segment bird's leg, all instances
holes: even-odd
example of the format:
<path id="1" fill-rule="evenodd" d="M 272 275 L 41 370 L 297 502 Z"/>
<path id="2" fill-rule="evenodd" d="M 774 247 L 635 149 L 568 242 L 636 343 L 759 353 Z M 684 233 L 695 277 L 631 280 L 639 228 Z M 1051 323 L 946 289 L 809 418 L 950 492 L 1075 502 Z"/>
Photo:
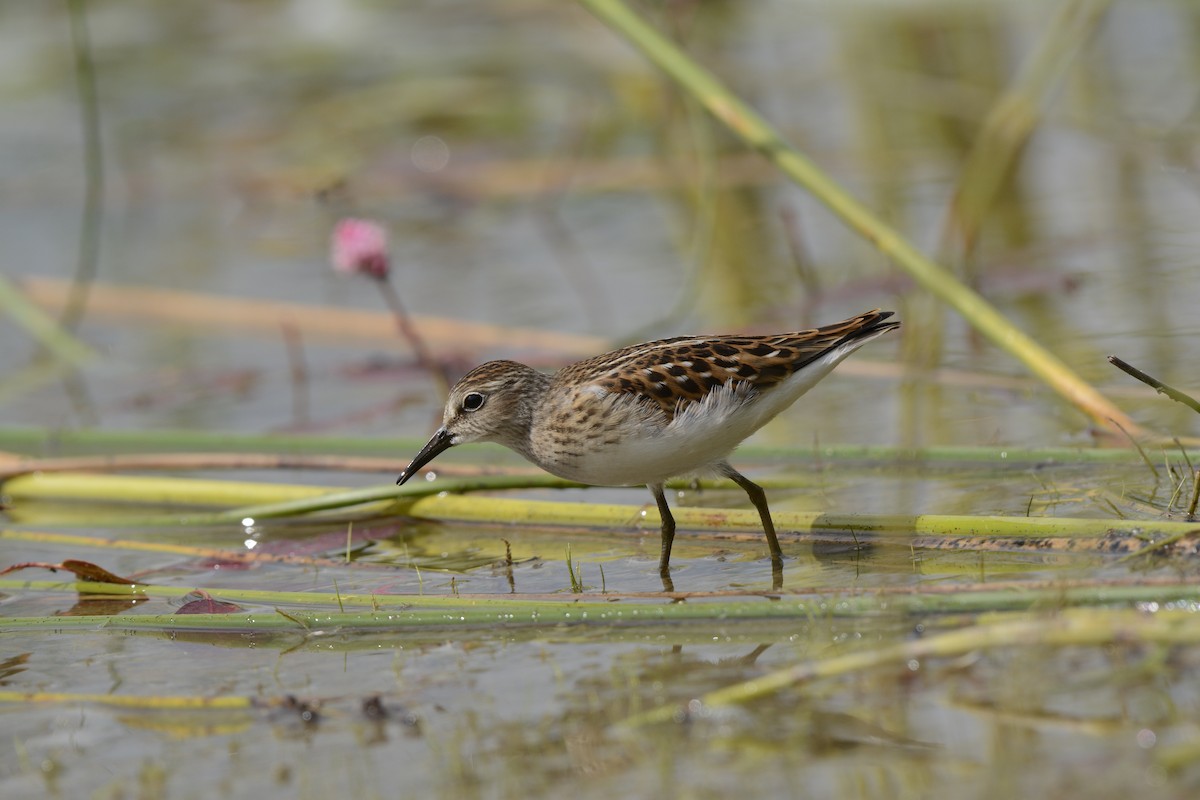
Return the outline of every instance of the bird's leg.
<path id="1" fill-rule="evenodd" d="M 648 485 L 655 499 L 661 519 L 661 538 L 660 575 L 667 579 L 670 571 L 669 564 L 675 530 L 675 521 L 666 500 L 663 483 Z"/>
<path id="2" fill-rule="evenodd" d="M 773 574 L 781 573 L 782 559 L 782 554 L 768 506 L 764 489 L 740 473 L 727 462 L 722 462 L 716 466 L 720 473 L 732 480 L 746 492 L 749 498 L 759 513 L 767 540 L 773 566 Z M 777 581 L 781 584 L 781 574 L 777 574 Z"/>

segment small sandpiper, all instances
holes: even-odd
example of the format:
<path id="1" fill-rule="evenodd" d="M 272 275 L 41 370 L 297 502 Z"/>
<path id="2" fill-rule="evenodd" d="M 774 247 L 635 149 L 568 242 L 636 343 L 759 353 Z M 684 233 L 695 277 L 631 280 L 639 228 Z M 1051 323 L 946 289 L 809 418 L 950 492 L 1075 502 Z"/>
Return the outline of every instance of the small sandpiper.
<path id="1" fill-rule="evenodd" d="M 613 486 L 646 485 L 654 496 L 661 518 L 660 573 L 667 588 L 675 523 L 664 493 L 664 483 L 672 477 L 708 471 L 728 477 L 745 491 L 761 517 L 777 581 L 781 585 L 782 555 L 763 489 L 733 468 L 726 458 L 744 440 L 804 394 L 857 348 L 900 325 L 888 311 L 873 310 L 832 325 L 803 331 L 761 336 L 682 336 L 633 345 L 572 364 L 551 375 L 511 360 L 488 361 L 465 375 L 450 391 L 442 425 L 397 479 L 400 485 L 449 446 L 489 440 L 507 446 L 544 470 L 562 478 L 590 485 Z"/>

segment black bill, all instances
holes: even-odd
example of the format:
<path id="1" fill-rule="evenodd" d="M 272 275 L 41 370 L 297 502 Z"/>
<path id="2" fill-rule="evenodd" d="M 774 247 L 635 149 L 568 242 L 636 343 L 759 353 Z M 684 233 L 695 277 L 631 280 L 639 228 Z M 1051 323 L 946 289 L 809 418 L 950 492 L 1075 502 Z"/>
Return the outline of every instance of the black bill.
<path id="1" fill-rule="evenodd" d="M 417 471 L 426 464 L 434 459 L 439 454 L 453 445 L 452 437 L 445 428 L 441 427 L 433 435 L 427 443 L 414 458 L 405 470 L 401 473 L 396 482 L 397 485 L 402 485 Z"/>

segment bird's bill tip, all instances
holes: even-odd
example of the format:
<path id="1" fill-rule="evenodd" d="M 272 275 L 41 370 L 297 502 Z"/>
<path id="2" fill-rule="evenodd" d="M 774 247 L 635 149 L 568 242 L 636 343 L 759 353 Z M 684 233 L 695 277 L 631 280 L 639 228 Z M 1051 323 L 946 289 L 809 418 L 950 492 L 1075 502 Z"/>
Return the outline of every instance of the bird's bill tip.
<path id="1" fill-rule="evenodd" d="M 426 444 L 401 473 L 396 481 L 396 485 L 402 485 L 418 471 L 442 452 L 454 444 L 451 436 L 443 426 L 437 430 Z"/>

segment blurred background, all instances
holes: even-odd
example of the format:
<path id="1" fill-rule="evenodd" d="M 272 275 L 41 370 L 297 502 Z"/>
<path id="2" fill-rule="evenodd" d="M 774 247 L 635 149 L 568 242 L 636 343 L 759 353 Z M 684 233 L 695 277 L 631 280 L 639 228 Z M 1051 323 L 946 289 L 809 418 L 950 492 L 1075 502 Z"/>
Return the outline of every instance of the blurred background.
<path id="1" fill-rule="evenodd" d="M 217 316 L 225 298 L 385 313 L 372 281 L 336 276 L 328 266 L 328 235 L 335 220 L 350 215 L 380 219 L 392 236 L 393 280 L 410 312 L 497 326 L 490 341 L 434 336 L 430 345 L 457 370 L 502 354 L 551 367 L 622 342 L 685 333 L 784 330 L 831 322 L 872 306 L 895 308 L 905 320 L 904 337 L 871 345 L 759 437 L 786 444 L 832 441 L 917 444 L 1090 442 L 1086 419 L 1039 386 L 798 188 L 739 143 L 601 23 L 573 4 L 515 0 L 498 3 L 245 2 L 161 3 L 112 0 L 90 3 L 7 3 L 0 10 L 0 269 L 59 316 L 67 281 L 82 272 L 103 288 L 170 288 L 214 313 L 185 323 L 170 303 L 131 298 L 123 309 L 84 308 L 78 334 L 102 352 L 67 389 L 59 377 L 19 381 L 37 350 L 22 330 L 0 317 L 0 420 L 9 425 L 169 428 L 422 436 L 441 400 L 401 339 L 232 323 Z M 1199 173 L 1196 142 L 1200 9 L 1189 3 L 760 2 L 642 3 L 638 8 L 776 125 L 791 142 L 922 249 L 963 275 L 1010 318 L 1125 406 L 1160 429 L 1191 432 L 1191 411 L 1159 400 L 1103 361 L 1110 352 L 1186 389 L 1200 364 L 1188 341 L 1196 333 Z M 954 201 L 992 179 L 997 187 L 974 223 L 954 211 Z M 508 327 L 545 330 L 545 348 L 513 342 Z M 1019 91 L 1039 63 L 1045 68 L 1036 91 Z M 555 332 L 593 336 L 556 347 Z"/>
<path id="2" fill-rule="evenodd" d="M 323 434 L 381 440 L 398 460 L 412 456 L 441 411 L 439 388 L 398 333 L 377 284 L 330 268 L 330 230 L 347 216 L 378 219 L 391 234 L 391 284 L 451 374 L 493 357 L 516 357 L 548 369 L 626 342 L 687 333 L 797 330 L 879 306 L 896 310 L 905 328 L 864 348 L 754 440 L 798 448 L 787 461 L 747 449 L 733 462 L 749 473 L 791 467 L 768 491 L 774 512 L 1032 516 L 1163 521 L 1190 495 L 1192 466 L 1155 473 L 1129 455 L 1128 463 L 995 460 L 998 447 L 960 462 L 852 459 L 825 469 L 820 444 L 1093 446 L 1090 423 L 712 119 L 618 36 L 574 3 L 532 0 L 404 2 L 68 0 L 0 3 L 0 273 L 97 351 L 77 375 L 47 368 L 30 336 L 0 311 L 0 434 L 30 427 L 38 453 L 56 449 L 37 429 Z M 607 529 L 324 517 L 190 527 L 94 503 L 18 501 L 4 511 L 7 564 L 85 559 L 157 587 L 256 592 L 243 630 L 131 632 L 92 600 L 4 580 L 7 617 L 38 616 L 39 627 L 1 630 L 0 696 L 10 747 L 0 751 L 0 791 L 6 797 L 321 796 L 580 797 L 733 795 L 871 797 L 1022 796 L 1194 797 L 1200 736 L 1196 648 L 1140 645 L 1119 631 L 1103 647 L 1016 647 L 869 669 L 638 733 L 610 728 L 626 716 L 798 664 L 916 641 L 1028 602 L 1054 614 L 1084 587 L 1097 617 L 1116 611 L 1112 584 L 1141 593 L 1127 630 L 1197 609 L 1187 555 L 1120 562 L 1109 536 L 947 543 L 896 538 L 823 544 L 789 534 L 786 587 L 815 599 L 800 617 L 754 622 L 737 615 L 683 624 L 521 626 L 519 618 L 470 628 L 254 630 L 304 591 L 331 610 L 345 593 L 439 597 L 511 593 L 577 602 L 575 563 L 588 598 L 635 591 L 660 604 L 656 528 L 633 521 L 650 497 L 642 488 L 538 494 L 631 506 L 630 524 Z M 1183 436 L 1195 432 L 1195 415 L 1108 365 L 1111 353 L 1184 390 L 1197 390 L 1200 231 L 1200 4 L 1185 2 L 667 1 L 633 5 L 755 108 L 835 180 L 1151 429 Z M 737 538 L 678 537 L 673 562 L 681 590 L 725 596 L 767 593 L 772 578 L 757 530 Z M 243 715 L 149 713 L 85 702 L 76 694 L 239 696 L 267 703 Z M 740 491 L 688 489 L 671 497 L 676 506 L 746 506 Z M 68 635 L 50 615 L 83 613 L 116 620 Z M 329 485 L 389 484 L 395 474 L 337 473 Z M 314 481 L 312 474 L 278 468 L 227 478 Z M 175 614 L 182 607 L 162 593 L 133 614 Z M 186 449 L 187 437 L 162 433 L 163 446 Z M 390 708 L 390 722 L 370 713 L 372 698 Z"/>

